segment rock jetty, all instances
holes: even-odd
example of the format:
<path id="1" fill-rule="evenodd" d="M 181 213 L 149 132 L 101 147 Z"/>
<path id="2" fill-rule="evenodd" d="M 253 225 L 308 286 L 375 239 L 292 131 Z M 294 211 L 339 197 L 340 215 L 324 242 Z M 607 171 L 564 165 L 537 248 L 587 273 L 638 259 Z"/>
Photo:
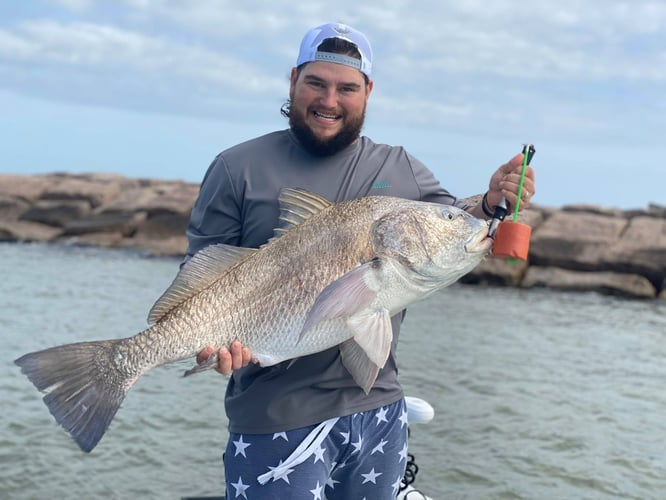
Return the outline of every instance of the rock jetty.
<path id="1" fill-rule="evenodd" d="M 56 242 L 77 245 L 137 249 L 154 256 L 182 256 L 187 248 L 185 229 L 199 188 L 198 184 L 175 181 L 129 178 L 111 174 L 81 174 L 56 173 L 35 176 L 0 175 L 0 242 Z M 588 291 L 638 298 L 658 298 L 666 300 L 666 206 L 651 204 L 646 209 L 624 210 L 584 205 L 555 208 L 532 206 L 521 214 L 520 221 L 533 227 L 528 262 L 512 262 L 489 258 L 463 279 L 464 283 L 532 288 L 543 287 L 565 290 Z"/>

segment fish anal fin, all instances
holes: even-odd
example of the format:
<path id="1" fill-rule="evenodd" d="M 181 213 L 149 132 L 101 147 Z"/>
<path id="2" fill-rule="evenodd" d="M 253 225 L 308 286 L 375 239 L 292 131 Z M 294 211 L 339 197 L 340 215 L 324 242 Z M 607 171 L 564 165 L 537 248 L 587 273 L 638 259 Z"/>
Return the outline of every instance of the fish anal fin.
<path id="1" fill-rule="evenodd" d="M 342 362 L 345 367 L 349 372 L 354 380 L 364 391 L 368 395 L 378 375 L 380 368 L 369 359 L 364 350 L 354 339 L 350 339 L 340 344 L 340 350 Z"/>
<path id="2" fill-rule="evenodd" d="M 219 365 L 219 356 L 217 351 L 215 351 L 209 355 L 209 357 L 200 363 L 199 363 L 190 369 L 184 372 L 183 376 L 186 377 L 211 369 L 216 369 Z"/>
<path id="3" fill-rule="evenodd" d="M 234 264 L 257 251 L 256 249 L 239 247 L 223 244 L 215 244 L 204 248 L 195 254 L 190 260 L 185 263 L 170 286 L 154 304 L 149 313 L 148 320 L 151 324 L 159 321 L 170 311 L 209 286 L 217 280 Z"/>
<path id="4" fill-rule="evenodd" d="M 365 277 L 372 267 L 372 263 L 368 262 L 354 269 L 328 285 L 324 288 L 315 301 L 307 316 L 299 337 L 299 341 L 318 324 L 323 321 L 343 317 L 349 317 L 368 307 L 376 297 L 376 292 L 367 285 Z"/>

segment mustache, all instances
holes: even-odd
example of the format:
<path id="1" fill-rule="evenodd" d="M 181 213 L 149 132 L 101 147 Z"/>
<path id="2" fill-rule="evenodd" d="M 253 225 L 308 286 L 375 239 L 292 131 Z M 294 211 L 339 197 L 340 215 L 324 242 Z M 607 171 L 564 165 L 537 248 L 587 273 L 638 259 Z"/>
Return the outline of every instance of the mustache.
<path id="1" fill-rule="evenodd" d="M 365 121 L 365 107 L 359 115 L 355 117 L 351 117 L 343 113 L 335 113 L 336 116 L 341 116 L 344 121 L 343 128 L 334 136 L 326 139 L 322 139 L 316 136 L 305 121 L 306 113 L 310 112 L 308 109 L 304 114 L 290 107 L 289 112 L 289 125 L 295 135 L 303 147 L 311 154 L 319 157 L 330 156 L 346 148 L 359 138 Z M 327 114 L 322 111 L 318 110 L 319 113 Z"/>

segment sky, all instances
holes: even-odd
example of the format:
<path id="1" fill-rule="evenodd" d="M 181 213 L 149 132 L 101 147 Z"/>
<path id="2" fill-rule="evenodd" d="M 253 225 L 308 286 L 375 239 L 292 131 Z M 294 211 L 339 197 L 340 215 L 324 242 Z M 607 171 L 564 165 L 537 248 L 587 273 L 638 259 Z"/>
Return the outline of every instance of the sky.
<path id="1" fill-rule="evenodd" d="M 141 178 L 180 179 L 198 184 L 217 153 L 242 141 L 288 126 L 278 110 L 287 98 L 289 72 L 294 65 L 300 40 L 309 28 L 330 21 L 344 22 L 364 32 L 373 46 L 373 86 L 363 133 L 377 142 L 401 146 L 427 165 L 447 190 L 462 197 L 485 191 L 493 171 L 521 150 L 524 143 L 535 144 L 536 204 L 554 207 L 576 204 L 591 204 L 611 208 L 643 208 L 652 203 L 666 206 L 666 2 L 662 0 L 542 0 L 538 2 L 507 0 L 258 1 L 252 0 L 5 0 L 0 3 L 0 173 L 16 174 L 106 172 Z"/>

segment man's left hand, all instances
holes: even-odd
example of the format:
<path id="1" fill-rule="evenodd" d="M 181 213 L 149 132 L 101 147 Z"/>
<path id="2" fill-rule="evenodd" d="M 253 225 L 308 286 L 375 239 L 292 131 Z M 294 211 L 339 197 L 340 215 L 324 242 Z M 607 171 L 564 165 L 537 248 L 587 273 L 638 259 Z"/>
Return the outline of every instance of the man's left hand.
<path id="1" fill-rule="evenodd" d="M 496 172 L 492 175 L 489 185 L 488 198 L 488 204 L 493 207 L 499 204 L 502 197 L 505 197 L 510 207 L 515 207 L 517 202 L 524 157 L 523 153 L 519 153 L 506 163 L 499 167 Z M 535 174 L 533 169 L 527 165 L 525 177 L 523 184 L 519 209 L 523 209 L 529 206 L 531 198 L 535 195 Z"/>

